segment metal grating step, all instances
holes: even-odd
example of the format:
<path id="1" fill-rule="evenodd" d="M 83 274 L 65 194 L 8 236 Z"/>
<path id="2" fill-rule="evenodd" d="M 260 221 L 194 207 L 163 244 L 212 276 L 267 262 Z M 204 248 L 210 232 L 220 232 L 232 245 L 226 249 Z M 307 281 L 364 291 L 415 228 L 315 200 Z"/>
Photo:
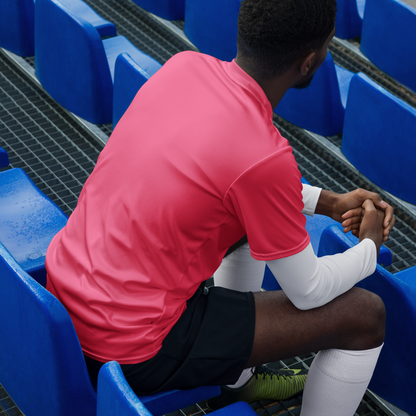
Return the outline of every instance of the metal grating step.
<path id="1" fill-rule="evenodd" d="M 0 54 L 0 145 L 8 152 L 10 160 L 10 167 L 19 167 L 25 170 L 34 183 L 68 215 L 72 212 L 76 205 L 79 194 L 85 181 L 93 169 L 99 153 L 103 146 L 98 143 L 81 127 L 53 100 L 36 85 L 16 70 L 16 68 Z"/>
<path id="2" fill-rule="evenodd" d="M 10 397 L 0 383 L 0 416 L 24 416 L 23 414 Z"/>

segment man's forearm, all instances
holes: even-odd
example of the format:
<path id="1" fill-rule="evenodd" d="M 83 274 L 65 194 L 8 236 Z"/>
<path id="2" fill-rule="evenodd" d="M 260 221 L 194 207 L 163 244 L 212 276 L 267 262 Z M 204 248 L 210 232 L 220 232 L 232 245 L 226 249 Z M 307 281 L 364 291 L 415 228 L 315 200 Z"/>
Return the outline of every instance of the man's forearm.
<path id="1" fill-rule="evenodd" d="M 339 194 L 323 189 L 321 190 L 320 196 L 317 203 L 315 213 L 328 216 L 333 217 Z"/>

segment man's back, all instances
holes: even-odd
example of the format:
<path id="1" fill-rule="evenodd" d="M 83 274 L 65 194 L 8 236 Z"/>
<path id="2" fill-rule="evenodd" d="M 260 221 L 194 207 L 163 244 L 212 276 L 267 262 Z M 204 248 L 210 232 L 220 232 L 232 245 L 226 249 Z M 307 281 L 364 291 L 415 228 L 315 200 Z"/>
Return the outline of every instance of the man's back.
<path id="1" fill-rule="evenodd" d="M 272 167 L 276 183 L 279 171 L 272 159 L 279 158 L 281 169 L 295 172 L 281 180 L 288 187 L 294 183 L 299 216 L 302 208 L 300 177 L 290 148 L 272 124 L 272 108 L 260 86 L 234 63 L 225 63 L 198 53 L 186 52 L 173 57 L 140 91 L 114 131 L 112 136 L 99 158 L 95 169 L 82 191 L 78 204 L 65 229 L 52 242 L 47 257 L 48 287 L 64 304 L 71 314 L 85 353 L 98 360 L 117 359 L 120 363 L 138 362 L 149 358 L 157 352 L 163 339 L 184 310 L 186 301 L 193 295 L 200 283 L 210 277 L 219 265 L 226 250 L 248 231 L 245 223 L 248 216 L 261 219 L 262 202 L 243 197 L 264 186 Z"/>

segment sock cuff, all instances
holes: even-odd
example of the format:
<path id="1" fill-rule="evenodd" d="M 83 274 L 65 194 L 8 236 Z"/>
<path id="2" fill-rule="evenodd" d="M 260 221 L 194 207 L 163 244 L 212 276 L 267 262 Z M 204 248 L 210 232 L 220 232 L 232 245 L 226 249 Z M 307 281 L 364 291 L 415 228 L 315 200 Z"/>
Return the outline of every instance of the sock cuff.
<path id="1" fill-rule="evenodd" d="M 378 347 L 372 349 L 359 351 L 335 349 L 320 351 L 314 359 L 316 365 L 320 371 L 327 375 L 327 376 L 339 381 L 351 383 L 360 383 L 369 382 L 373 374 L 379 355 L 384 344 L 383 344 Z"/>

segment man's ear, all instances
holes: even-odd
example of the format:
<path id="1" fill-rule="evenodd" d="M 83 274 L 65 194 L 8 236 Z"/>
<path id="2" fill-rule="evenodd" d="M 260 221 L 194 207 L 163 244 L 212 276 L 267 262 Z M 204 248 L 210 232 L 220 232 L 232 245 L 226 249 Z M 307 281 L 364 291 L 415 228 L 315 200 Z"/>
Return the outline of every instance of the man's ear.
<path id="1" fill-rule="evenodd" d="M 315 52 L 310 52 L 309 54 L 300 61 L 300 71 L 302 75 L 303 76 L 307 76 L 309 72 L 313 66 L 313 64 L 315 56 Z"/>

